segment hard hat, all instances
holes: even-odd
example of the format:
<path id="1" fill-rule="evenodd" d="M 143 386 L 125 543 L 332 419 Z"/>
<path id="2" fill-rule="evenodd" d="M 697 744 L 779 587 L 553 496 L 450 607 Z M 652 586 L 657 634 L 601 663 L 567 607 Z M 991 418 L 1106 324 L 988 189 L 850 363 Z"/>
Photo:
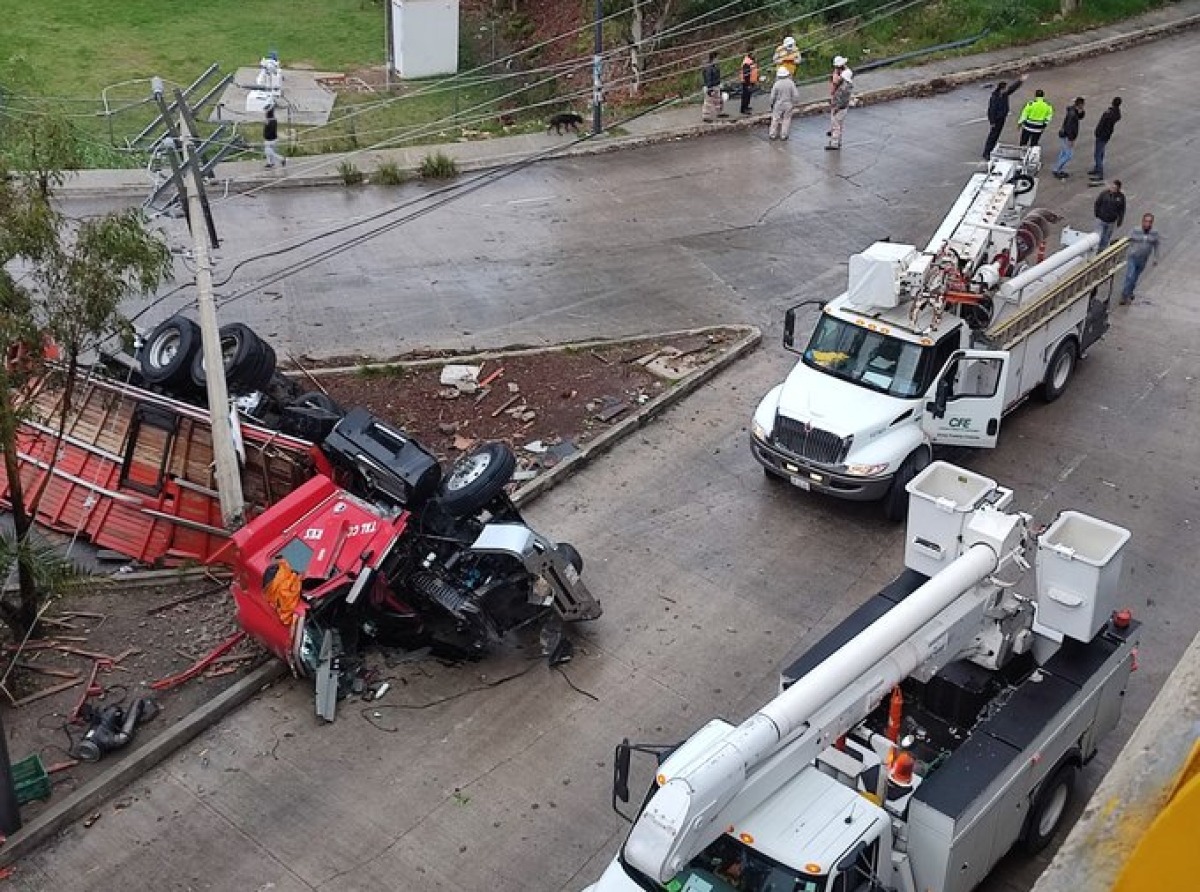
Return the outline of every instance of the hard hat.
<path id="1" fill-rule="evenodd" d="M 787 78 L 791 76 L 791 72 L 789 68 L 785 66 L 781 66 L 777 69 L 776 74 L 777 78 Z"/>
<path id="2" fill-rule="evenodd" d="M 783 44 L 786 49 L 794 49 L 796 46 L 796 40 L 790 36 L 785 38 Z"/>
<path id="3" fill-rule="evenodd" d="M 843 56 L 839 55 L 834 57 L 833 62 L 833 67 L 844 67 L 847 63 L 847 58 Z"/>

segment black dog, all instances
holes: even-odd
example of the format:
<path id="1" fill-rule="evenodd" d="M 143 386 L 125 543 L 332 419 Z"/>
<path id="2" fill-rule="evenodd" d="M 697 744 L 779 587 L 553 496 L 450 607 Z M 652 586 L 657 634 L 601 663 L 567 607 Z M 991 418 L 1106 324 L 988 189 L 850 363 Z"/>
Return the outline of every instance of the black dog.
<path id="1" fill-rule="evenodd" d="M 564 126 L 569 131 L 579 133 L 579 125 L 583 123 L 583 119 L 581 115 L 573 112 L 563 112 L 554 115 L 550 118 L 547 128 L 547 132 L 553 128 L 557 134 L 562 134 Z"/>

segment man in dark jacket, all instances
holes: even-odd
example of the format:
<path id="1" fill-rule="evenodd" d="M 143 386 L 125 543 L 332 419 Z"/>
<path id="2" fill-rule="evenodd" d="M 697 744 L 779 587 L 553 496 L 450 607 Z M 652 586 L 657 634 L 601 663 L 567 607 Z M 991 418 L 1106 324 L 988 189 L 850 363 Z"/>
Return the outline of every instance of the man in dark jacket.
<path id="1" fill-rule="evenodd" d="M 982 156 L 984 160 L 988 160 L 992 151 L 999 140 L 1010 112 L 1009 103 L 1009 98 L 1026 80 L 1027 74 L 1021 74 L 1015 82 L 1010 86 L 1004 81 L 1000 81 L 989 97 L 988 118 L 990 129 L 985 144 Z"/>
<path id="2" fill-rule="evenodd" d="M 709 52 L 708 63 L 702 70 L 702 75 L 704 90 L 704 100 L 702 110 L 702 118 L 704 122 L 710 122 L 716 117 L 725 117 L 723 107 L 722 84 L 717 51 Z"/>
<path id="3" fill-rule="evenodd" d="M 1107 145 L 1113 134 L 1114 128 L 1121 118 L 1121 97 L 1114 97 L 1110 106 L 1103 114 L 1094 131 L 1095 137 L 1094 162 L 1093 168 L 1089 172 L 1089 185 L 1094 186 L 1102 185 L 1104 178 L 1104 160 Z"/>
<path id="4" fill-rule="evenodd" d="M 1062 180 L 1070 176 L 1065 170 L 1066 165 L 1074 155 L 1074 146 L 1079 134 L 1080 122 L 1085 116 L 1084 107 L 1085 101 L 1083 97 L 1077 97 L 1072 106 L 1068 107 L 1059 135 L 1061 142 L 1059 155 L 1053 170 L 1054 177 Z"/>
<path id="5" fill-rule="evenodd" d="M 1122 191 L 1122 184 L 1120 180 L 1113 180 L 1110 186 L 1098 196 L 1094 204 L 1094 214 L 1098 222 L 1098 232 L 1100 239 L 1098 250 L 1102 251 L 1107 248 L 1116 229 L 1123 224 L 1126 205 L 1125 197 Z"/>

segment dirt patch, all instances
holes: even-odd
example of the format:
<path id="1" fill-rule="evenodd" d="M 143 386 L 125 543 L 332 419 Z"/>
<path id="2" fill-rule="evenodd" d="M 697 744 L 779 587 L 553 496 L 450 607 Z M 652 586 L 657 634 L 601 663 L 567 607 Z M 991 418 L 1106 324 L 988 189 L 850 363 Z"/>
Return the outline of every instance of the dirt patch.
<path id="1" fill-rule="evenodd" d="M 444 460 L 451 460 L 483 441 L 506 441 L 518 455 L 517 483 L 528 480 L 586 446 L 588 442 L 670 388 L 677 379 L 714 361 L 737 341 L 736 331 L 719 330 L 708 333 L 651 339 L 638 342 L 575 347 L 475 361 L 449 355 L 434 363 L 365 366 L 354 372 L 321 375 L 319 381 L 342 407 L 362 406 L 410 433 Z M 474 371 L 470 381 L 458 386 L 442 383 L 443 369 L 456 363 L 470 366 Z"/>
<path id="2" fill-rule="evenodd" d="M 22 806 L 25 821 L 107 769 L 117 757 L 145 744 L 218 694 L 267 657 L 253 642 L 242 641 L 200 675 L 163 692 L 150 689 L 154 682 L 181 673 L 237 632 L 227 581 L 212 577 L 163 585 L 129 587 L 118 577 L 89 586 L 89 592 L 60 598 L 46 614 L 45 633 L 40 639 L 27 642 L 5 680 L 3 724 L 13 764 L 36 753 L 47 768 L 72 762 L 72 750 L 88 729 L 71 718 L 84 695 L 97 656 L 114 657 L 114 665 L 96 673 L 94 692 L 85 702 L 98 709 L 113 705 L 128 707 L 141 697 L 153 697 L 161 710 L 152 720 L 138 726 L 132 744 L 95 762 L 82 761 L 51 774 L 51 799 Z M 15 644 L 5 635 L 2 668 L 7 669 L 13 660 Z M 62 690 L 39 697 L 57 686 Z"/>

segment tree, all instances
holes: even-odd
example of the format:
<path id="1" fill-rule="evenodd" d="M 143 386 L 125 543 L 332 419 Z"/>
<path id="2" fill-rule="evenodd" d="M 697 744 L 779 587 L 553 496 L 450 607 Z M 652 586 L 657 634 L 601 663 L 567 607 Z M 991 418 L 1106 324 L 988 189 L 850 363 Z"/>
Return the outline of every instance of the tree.
<path id="1" fill-rule="evenodd" d="M 57 438 L 60 443 L 71 412 L 76 373 L 87 355 L 126 325 L 119 312 L 123 300 L 152 293 L 170 275 L 171 259 L 166 243 L 147 231 L 139 211 L 118 212 L 82 222 L 69 219 L 54 204 L 54 189 L 61 184 L 76 154 L 72 129 L 56 114 L 11 115 L 0 134 L 0 341 L 5 351 L 0 360 L 0 440 L 13 520 L 13 532 L 0 543 L 0 572 L 4 579 L 15 565 L 18 583 L 17 603 L 0 595 L 0 619 L 22 638 L 36 626 L 42 594 L 58 589 L 69 576 L 60 560 L 36 538 L 33 521 L 57 459 L 53 457 L 40 485 L 34 492 L 26 492 L 19 474 L 18 436 L 34 390 L 52 380 L 63 389 L 57 413 Z M 50 360 L 46 346 L 52 343 L 57 348 L 58 360 Z"/>

